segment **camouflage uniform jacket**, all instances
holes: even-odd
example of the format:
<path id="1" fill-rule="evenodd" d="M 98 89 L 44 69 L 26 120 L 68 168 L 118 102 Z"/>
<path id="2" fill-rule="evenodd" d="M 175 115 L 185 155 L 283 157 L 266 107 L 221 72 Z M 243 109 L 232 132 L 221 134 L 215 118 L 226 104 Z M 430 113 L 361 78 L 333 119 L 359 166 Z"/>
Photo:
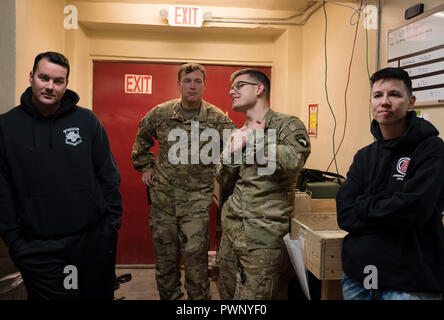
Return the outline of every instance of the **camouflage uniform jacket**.
<path id="1" fill-rule="evenodd" d="M 276 134 L 275 144 L 276 148 L 275 171 L 271 174 L 259 175 L 257 170 L 261 167 L 256 160 L 251 164 L 246 164 L 245 157 L 250 151 L 248 147 L 243 151 L 242 164 L 223 164 L 218 165 L 215 178 L 219 183 L 223 193 L 227 193 L 226 188 L 232 188 L 232 192 L 224 204 L 222 210 L 222 232 L 230 228 L 230 224 L 243 223 L 249 249 L 260 248 L 276 248 L 281 245 L 283 236 L 289 232 L 290 215 L 294 208 L 294 188 L 298 173 L 304 165 L 310 153 L 310 144 L 308 135 L 304 125 L 297 117 L 276 112 L 269 109 L 265 116 L 266 123 L 264 133 L 264 149 L 268 150 L 269 136 Z"/>
<path id="2" fill-rule="evenodd" d="M 199 157 L 199 152 L 208 142 L 198 138 L 204 129 L 216 129 L 220 136 L 220 152 L 222 149 L 223 129 L 236 129 L 235 125 L 221 110 L 206 101 L 202 101 L 200 112 L 187 121 L 182 115 L 180 99 L 175 99 L 161 104 L 150 110 L 140 122 L 138 131 L 131 154 L 133 165 L 136 170 L 144 172 L 155 167 L 153 176 L 154 188 L 168 188 L 175 191 L 180 190 L 186 194 L 190 192 L 205 193 L 207 197 L 211 197 L 215 167 L 215 163 L 203 164 Z M 169 160 L 169 151 L 178 149 L 180 142 L 186 150 L 184 154 L 188 156 L 185 163 L 172 164 Z M 187 134 L 185 140 L 176 136 L 174 141 L 168 141 L 169 133 L 175 129 L 183 129 Z M 159 149 L 157 159 L 151 149 L 154 145 L 154 139 L 159 140 Z M 191 139 L 192 121 L 198 121 L 199 130 L 196 129 L 196 122 L 194 122 L 194 135 Z M 192 152 L 194 152 L 194 161 L 192 161 Z M 191 145 L 194 138 L 194 147 Z"/>

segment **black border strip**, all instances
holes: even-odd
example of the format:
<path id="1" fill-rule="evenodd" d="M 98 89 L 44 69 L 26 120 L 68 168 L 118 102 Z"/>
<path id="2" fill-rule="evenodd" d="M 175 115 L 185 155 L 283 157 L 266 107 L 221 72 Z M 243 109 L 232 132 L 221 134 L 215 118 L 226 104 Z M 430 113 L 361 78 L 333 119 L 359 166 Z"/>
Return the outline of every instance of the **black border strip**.
<path id="1" fill-rule="evenodd" d="M 428 86 L 423 87 L 415 88 L 412 89 L 413 92 L 420 91 L 429 90 L 439 88 L 444 88 L 444 83 L 440 84 Z"/>
<path id="2" fill-rule="evenodd" d="M 444 61 L 444 57 L 436 59 L 425 61 L 427 62 L 421 62 L 414 64 L 409 65 L 401 67 L 403 69 L 408 69 L 420 66 L 432 64 L 437 62 L 441 62 Z"/>
<path id="3" fill-rule="evenodd" d="M 395 58 L 388 60 L 388 64 L 389 63 L 399 60 L 404 59 L 418 55 L 419 55 L 433 51 L 435 51 L 444 48 L 444 44 L 442 45 L 441 45 L 427 49 L 410 54 L 403 56 Z"/>
<path id="4" fill-rule="evenodd" d="M 444 73 L 444 69 L 442 70 L 436 71 L 428 73 L 418 75 L 410 77 L 411 80 L 414 80 L 426 77 L 434 76 L 435 75 L 442 74 Z"/>

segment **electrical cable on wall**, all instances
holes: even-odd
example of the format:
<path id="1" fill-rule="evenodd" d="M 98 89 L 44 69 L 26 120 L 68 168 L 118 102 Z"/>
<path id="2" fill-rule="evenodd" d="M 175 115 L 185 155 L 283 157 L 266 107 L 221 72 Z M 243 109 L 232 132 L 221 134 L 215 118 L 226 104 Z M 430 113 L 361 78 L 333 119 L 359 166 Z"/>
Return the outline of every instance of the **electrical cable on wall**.
<path id="1" fill-rule="evenodd" d="M 365 26 L 366 44 L 366 66 L 369 84 L 370 86 L 370 78 L 371 76 L 369 68 L 369 59 L 368 40 L 368 31 L 367 20 L 365 16 L 364 15 Z M 369 101 L 368 111 L 369 117 L 369 121 L 371 124 L 372 119 L 371 112 L 371 105 Z M 367 0 L 364 0 L 364 7 L 367 7 Z"/>
<path id="2" fill-rule="evenodd" d="M 315 0 L 310 2 L 303 10 L 292 15 L 288 17 L 281 18 L 267 17 L 241 17 L 227 16 L 223 17 L 213 16 L 205 20 L 209 22 L 218 23 L 234 23 L 247 24 L 270 25 L 280 25 L 297 26 L 304 25 L 313 14 L 322 6 L 317 3 L 319 2 Z M 296 22 L 289 22 L 293 19 L 298 17 L 302 17 L 302 21 Z"/>
<path id="3" fill-rule="evenodd" d="M 305 25 L 305 24 L 315 12 L 323 6 L 323 4 L 319 5 L 320 1 L 318 0 L 313 0 L 308 3 L 304 9 L 293 14 L 291 16 L 278 18 L 274 17 L 252 17 L 230 16 L 214 16 L 210 13 L 208 13 L 208 17 L 204 21 L 215 23 L 225 23 L 229 24 L 233 23 L 242 24 L 273 25 L 301 26 Z M 336 1 L 326 0 L 324 4 L 328 2 L 338 6 L 348 7 L 355 11 L 356 15 L 356 9 L 348 5 Z M 296 22 L 292 21 L 296 18 L 301 18 L 301 20 Z M 169 14 L 165 10 L 165 15 Z M 352 15 L 351 18 L 352 20 L 354 15 Z M 353 2 L 357 5 L 356 1 Z"/>
<path id="4" fill-rule="evenodd" d="M 336 118 L 330 103 L 328 94 L 327 81 L 328 70 L 327 47 L 327 29 L 328 31 L 327 23 L 328 19 L 327 18 L 327 14 L 325 5 L 327 0 L 323 0 L 323 8 L 325 24 L 324 41 L 324 47 L 325 69 L 324 84 L 327 103 L 332 114 L 334 122 L 333 134 L 332 137 L 333 153 L 333 157 L 335 164 L 337 174 L 339 174 L 339 171 L 337 165 L 335 153 L 335 140 L 336 122 Z"/>
<path id="5" fill-rule="evenodd" d="M 356 25 L 351 55 L 349 64 L 348 71 L 346 86 L 344 96 L 344 105 L 345 115 L 344 124 L 344 128 L 340 143 L 337 150 L 334 150 L 333 158 L 329 164 L 326 171 L 328 171 L 333 161 L 335 162 L 336 170 L 339 175 L 337 166 L 336 157 L 341 147 L 345 137 L 347 124 L 348 120 L 347 99 L 348 88 L 349 86 L 351 74 L 351 70 L 356 44 L 357 36 L 359 28 L 360 14 L 363 8 L 363 0 L 361 0 L 359 7 L 355 11 L 351 17 L 350 22 L 351 25 Z M 353 16 L 357 15 L 357 21 L 354 23 L 352 23 Z M 334 135 L 333 138 L 334 140 Z"/>
<path id="6" fill-rule="evenodd" d="M 328 167 L 327 171 L 328 171 L 333 161 L 335 162 L 336 173 L 339 175 L 339 172 L 337 164 L 336 157 L 337 152 L 335 146 L 335 135 L 337 122 L 336 124 L 336 118 L 331 106 L 328 96 L 327 81 L 327 47 L 326 43 L 327 31 L 327 15 L 325 5 L 327 1 L 323 0 L 323 5 L 325 21 L 325 35 L 324 39 L 325 63 L 325 88 L 327 103 L 332 114 L 334 122 L 333 134 L 332 136 L 333 154 L 333 158 Z M 355 15 L 359 10 L 347 5 L 342 4 L 331 1 L 328 2 L 338 6 L 348 7 L 354 11 L 350 18 L 350 25 L 358 24 L 351 21 Z M 359 18 L 359 13 L 358 16 Z"/>

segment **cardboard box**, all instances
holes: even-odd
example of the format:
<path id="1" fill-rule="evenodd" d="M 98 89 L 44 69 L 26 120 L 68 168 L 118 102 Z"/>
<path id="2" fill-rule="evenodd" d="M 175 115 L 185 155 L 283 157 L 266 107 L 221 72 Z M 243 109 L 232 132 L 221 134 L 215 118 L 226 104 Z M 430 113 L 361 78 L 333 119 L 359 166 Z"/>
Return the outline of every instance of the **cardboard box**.
<path id="1" fill-rule="evenodd" d="M 305 267 L 320 280 L 337 280 L 342 279 L 343 275 L 341 256 L 343 239 L 347 233 L 339 228 L 337 223 L 335 199 L 311 199 L 311 211 L 307 212 L 295 212 L 291 222 L 291 230 L 290 235 L 291 239 L 297 239 L 302 240 L 304 244 L 303 256 Z"/>

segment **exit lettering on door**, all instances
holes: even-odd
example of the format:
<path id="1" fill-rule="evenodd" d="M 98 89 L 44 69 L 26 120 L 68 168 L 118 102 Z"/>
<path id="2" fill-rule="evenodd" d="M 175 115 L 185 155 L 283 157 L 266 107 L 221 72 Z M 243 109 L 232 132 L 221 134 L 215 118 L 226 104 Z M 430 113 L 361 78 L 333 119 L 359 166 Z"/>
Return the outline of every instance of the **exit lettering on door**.
<path id="1" fill-rule="evenodd" d="M 152 76 L 150 75 L 143 75 L 125 74 L 125 93 L 134 94 L 151 94 L 152 88 Z"/>

